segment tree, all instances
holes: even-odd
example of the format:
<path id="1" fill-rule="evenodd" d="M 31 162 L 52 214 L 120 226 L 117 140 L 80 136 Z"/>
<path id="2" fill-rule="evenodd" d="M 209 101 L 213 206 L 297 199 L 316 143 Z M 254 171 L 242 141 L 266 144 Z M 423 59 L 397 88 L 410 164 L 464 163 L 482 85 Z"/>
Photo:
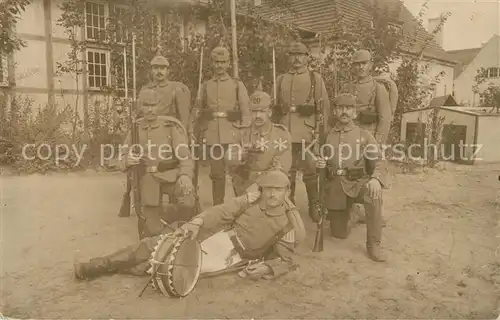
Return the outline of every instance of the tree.
<path id="1" fill-rule="evenodd" d="M 31 2 L 31 0 L 3 0 L 0 4 L 0 55 L 9 54 L 27 45 L 15 32 L 15 26 L 20 18 L 20 15 Z"/>
<path id="2" fill-rule="evenodd" d="M 493 82 L 488 83 L 487 88 L 481 92 L 480 87 L 486 82 L 488 71 L 486 68 L 478 68 L 475 78 L 475 83 L 473 89 L 474 92 L 479 94 L 483 101 L 482 106 L 487 108 L 491 108 L 492 113 L 496 108 L 496 112 L 500 114 L 500 85 Z"/>

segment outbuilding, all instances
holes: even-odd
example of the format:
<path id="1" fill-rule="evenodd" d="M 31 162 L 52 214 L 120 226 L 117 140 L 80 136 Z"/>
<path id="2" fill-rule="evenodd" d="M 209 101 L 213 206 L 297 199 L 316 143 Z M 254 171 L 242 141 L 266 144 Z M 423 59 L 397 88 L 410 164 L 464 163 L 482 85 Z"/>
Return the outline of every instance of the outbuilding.
<path id="1" fill-rule="evenodd" d="M 425 132 L 426 126 L 430 125 L 430 118 L 436 109 L 437 116 L 443 120 L 442 127 L 442 136 L 441 145 L 437 147 L 443 160 L 447 160 L 457 162 L 471 164 L 485 162 L 491 163 L 500 162 L 500 114 L 495 110 L 480 108 L 453 106 L 440 106 L 411 110 L 406 112 L 402 115 L 401 132 L 401 140 L 409 144 L 413 143 L 422 145 L 429 144 L 420 133 Z"/>

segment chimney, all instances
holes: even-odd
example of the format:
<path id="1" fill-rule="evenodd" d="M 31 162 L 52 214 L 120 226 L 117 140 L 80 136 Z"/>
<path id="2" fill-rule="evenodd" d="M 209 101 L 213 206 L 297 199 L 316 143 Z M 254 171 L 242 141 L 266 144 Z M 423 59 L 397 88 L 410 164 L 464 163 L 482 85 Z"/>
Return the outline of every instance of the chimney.
<path id="1" fill-rule="evenodd" d="M 435 32 L 436 28 L 440 25 L 441 17 L 435 17 L 437 18 L 432 18 L 428 19 L 428 31 L 429 33 L 434 35 L 434 39 L 439 46 L 443 48 L 443 29 L 441 26 L 441 30 L 438 31 L 440 32 Z"/>

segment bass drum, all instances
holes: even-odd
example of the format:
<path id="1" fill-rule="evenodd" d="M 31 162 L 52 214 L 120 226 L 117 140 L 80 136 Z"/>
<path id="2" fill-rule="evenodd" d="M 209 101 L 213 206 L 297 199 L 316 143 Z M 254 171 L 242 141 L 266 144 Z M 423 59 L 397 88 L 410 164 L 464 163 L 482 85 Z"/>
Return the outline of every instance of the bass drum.
<path id="1" fill-rule="evenodd" d="M 153 287 L 164 295 L 174 297 L 184 297 L 193 291 L 200 275 L 202 263 L 202 251 L 200 243 L 196 239 L 192 240 L 189 236 L 176 236 L 169 234 L 161 237 L 153 252 L 150 262 L 152 266 L 151 272 L 156 273 L 152 280 Z"/>

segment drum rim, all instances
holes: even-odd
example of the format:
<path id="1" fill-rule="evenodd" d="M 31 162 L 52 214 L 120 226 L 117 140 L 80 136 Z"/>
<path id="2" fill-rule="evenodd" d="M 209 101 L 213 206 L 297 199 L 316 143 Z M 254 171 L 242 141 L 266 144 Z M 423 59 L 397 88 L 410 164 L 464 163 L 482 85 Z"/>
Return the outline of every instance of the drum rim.
<path id="1" fill-rule="evenodd" d="M 193 278 L 192 283 L 183 293 L 178 292 L 178 291 L 173 285 L 173 273 L 174 267 L 170 263 L 174 262 L 180 247 L 187 240 L 191 240 L 189 237 L 185 236 L 175 240 L 173 244 L 174 248 L 173 250 L 166 259 L 167 269 L 167 282 L 166 290 L 171 296 L 180 297 L 184 297 L 190 294 L 194 289 L 199 279 L 201 271 L 203 257 L 200 242 L 194 239 L 197 249 L 198 259 L 199 263 L 196 272 L 196 276 Z"/>

